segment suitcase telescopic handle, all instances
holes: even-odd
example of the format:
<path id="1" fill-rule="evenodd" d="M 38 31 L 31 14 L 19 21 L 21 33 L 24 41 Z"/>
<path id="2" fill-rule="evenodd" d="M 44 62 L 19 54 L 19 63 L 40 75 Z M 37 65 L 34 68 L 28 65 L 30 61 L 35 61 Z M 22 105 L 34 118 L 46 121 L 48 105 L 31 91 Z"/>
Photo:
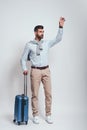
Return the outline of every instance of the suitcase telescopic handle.
<path id="1" fill-rule="evenodd" d="M 24 95 L 27 96 L 27 75 L 24 75 Z"/>

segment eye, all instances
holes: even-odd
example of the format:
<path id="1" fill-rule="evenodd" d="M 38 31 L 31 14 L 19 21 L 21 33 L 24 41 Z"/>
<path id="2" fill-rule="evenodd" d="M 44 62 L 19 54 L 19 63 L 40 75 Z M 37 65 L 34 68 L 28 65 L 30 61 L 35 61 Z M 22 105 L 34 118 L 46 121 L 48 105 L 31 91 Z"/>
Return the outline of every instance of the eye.
<path id="1" fill-rule="evenodd" d="M 44 33 L 44 31 L 39 31 L 40 33 Z"/>

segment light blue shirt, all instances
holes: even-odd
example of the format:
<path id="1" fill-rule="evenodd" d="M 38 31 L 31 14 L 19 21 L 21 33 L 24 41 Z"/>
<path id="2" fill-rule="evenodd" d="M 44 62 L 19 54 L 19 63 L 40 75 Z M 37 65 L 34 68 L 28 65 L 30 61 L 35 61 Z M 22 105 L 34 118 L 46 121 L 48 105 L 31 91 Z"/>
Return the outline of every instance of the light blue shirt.
<path id="1" fill-rule="evenodd" d="M 27 63 L 28 53 L 29 55 L 30 61 L 32 66 L 39 67 L 47 66 L 49 63 L 48 62 L 48 58 L 49 48 L 53 47 L 55 44 L 59 43 L 62 39 L 63 32 L 63 28 L 59 28 L 57 34 L 57 36 L 52 40 L 41 40 L 39 41 L 42 46 L 43 50 L 40 50 L 40 55 L 37 55 L 36 53 L 36 49 L 38 44 L 38 40 L 37 42 L 34 38 L 34 40 L 27 43 L 26 43 L 22 56 L 20 60 L 21 66 L 23 71 L 26 70 L 28 70 L 26 63 Z"/>

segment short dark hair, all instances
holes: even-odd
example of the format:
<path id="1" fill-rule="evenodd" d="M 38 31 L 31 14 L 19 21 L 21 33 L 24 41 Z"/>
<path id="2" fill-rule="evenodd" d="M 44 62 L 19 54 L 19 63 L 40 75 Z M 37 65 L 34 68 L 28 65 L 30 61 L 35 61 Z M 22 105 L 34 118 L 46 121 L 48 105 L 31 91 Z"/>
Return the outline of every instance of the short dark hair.
<path id="1" fill-rule="evenodd" d="M 38 29 L 44 29 L 44 26 L 42 25 L 38 25 L 34 27 L 34 32 L 38 31 Z"/>

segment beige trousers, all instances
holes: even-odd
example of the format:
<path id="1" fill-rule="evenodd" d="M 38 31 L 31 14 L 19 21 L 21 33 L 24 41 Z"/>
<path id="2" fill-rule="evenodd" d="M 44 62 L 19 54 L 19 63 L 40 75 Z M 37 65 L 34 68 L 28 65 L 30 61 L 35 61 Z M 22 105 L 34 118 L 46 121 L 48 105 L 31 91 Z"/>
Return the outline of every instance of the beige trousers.
<path id="1" fill-rule="evenodd" d="M 43 84 L 44 91 L 45 95 L 45 106 L 46 116 L 51 115 L 51 106 L 52 102 L 51 87 L 51 82 L 50 69 L 48 68 L 40 70 L 41 69 L 31 68 L 30 76 L 31 82 L 31 86 L 32 96 L 31 101 L 33 116 L 38 116 L 39 112 L 38 114 L 38 94 L 41 81 Z"/>

